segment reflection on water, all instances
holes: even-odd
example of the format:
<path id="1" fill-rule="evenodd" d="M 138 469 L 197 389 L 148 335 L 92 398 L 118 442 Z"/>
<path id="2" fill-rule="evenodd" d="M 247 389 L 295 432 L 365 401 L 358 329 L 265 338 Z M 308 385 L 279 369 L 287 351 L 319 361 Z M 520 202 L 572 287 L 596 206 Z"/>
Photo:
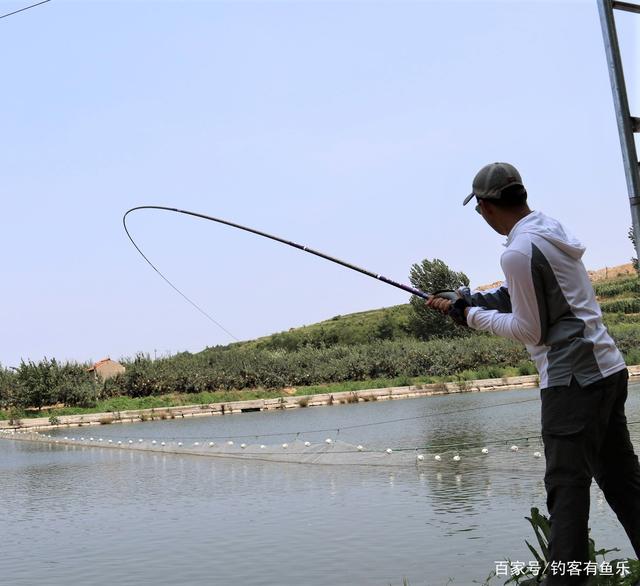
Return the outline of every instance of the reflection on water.
<path id="1" fill-rule="evenodd" d="M 270 463 L 0 441 L 0 512 L 4 535 L 0 565 L 2 584 L 117 584 L 375 585 L 401 584 L 403 575 L 413 584 L 445 584 L 450 576 L 462 585 L 487 576 L 498 559 L 530 560 L 524 539 L 530 537 L 525 517 L 532 505 L 544 509 L 543 460 L 531 456 L 538 449 L 539 402 L 497 407 L 505 402 L 537 397 L 537 390 L 461 395 L 289 411 L 104 426 L 91 431 L 105 438 L 185 438 L 287 432 L 269 442 L 291 441 L 300 430 L 336 428 L 420 416 L 426 417 L 390 424 L 340 430 L 336 438 L 377 448 L 487 441 L 529 436 L 529 441 L 519 441 L 520 451 L 511 453 L 508 443 L 490 446 L 490 454 L 481 456 L 478 449 L 460 451 L 461 462 L 453 462 L 449 456 L 426 466 L 395 469 Z M 597 545 L 621 547 L 623 556 L 633 552 L 598 490 L 594 487 L 591 525 Z M 629 420 L 640 420 L 640 389 L 632 386 L 628 406 Z M 328 433 L 304 434 L 311 441 L 323 441 Z M 452 411 L 494 405 L 480 411 Z M 640 440 L 637 427 L 631 427 L 634 441 Z"/>

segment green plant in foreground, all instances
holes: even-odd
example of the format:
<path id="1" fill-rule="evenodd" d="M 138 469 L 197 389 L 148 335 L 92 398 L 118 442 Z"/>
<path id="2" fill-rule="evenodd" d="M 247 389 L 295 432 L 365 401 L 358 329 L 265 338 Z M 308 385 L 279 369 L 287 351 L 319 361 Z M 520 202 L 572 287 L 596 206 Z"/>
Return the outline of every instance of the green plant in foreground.
<path id="1" fill-rule="evenodd" d="M 589 537 L 589 561 L 597 567 L 598 573 L 589 577 L 588 586 L 634 586 L 640 579 L 640 561 L 633 559 L 622 559 L 606 560 L 606 555 L 620 550 L 616 548 L 597 550 L 593 539 Z M 531 517 L 525 517 L 533 529 L 539 551 L 525 539 L 526 544 L 533 556 L 540 570 L 537 576 L 530 567 L 526 566 L 519 570 L 518 574 L 509 577 L 503 584 L 518 584 L 522 586 L 530 586 L 540 583 L 545 577 L 550 564 L 549 555 L 550 524 L 548 517 L 540 513 L 536 507 L 531 507 Z M 494 569 L 485 580 L 479 581 L 475 580 L 471 582 L 485 586 L 489 586 L 494 578 L 504 578 L 504 574 L 498 575 Z M 608 563 L 612 573 L 599 573 L 603 563 Z M 515 563 L 508 560 L 504 563 L 511 568 L 515 568 Z M 402 586 L 409 586 L 409 580 L 405 577 L 402 582 Z M 449 578 L 446 584 L 456 583 L 453 578 Z M 619 571 L 620 567 L 625 567 L 625 576 Z M 597 559 L 601 558 L 600 564 Z"/>
<path id="2" fill-rule="evenodd" d="M 640 578 L 640 561 L 633 559 L 615 559 L 607 562 L 612 573 L 600 573 L 603 563 L 607 563 L 606 555 L 620 550 L 616 548 L 610 549 L 596 549 L 594 540 L 589 536 L 589 561 L 597 575 L 590 575 L 589 586 L 633 586 Z M 533 529 L 539 550 L 525 540 L 527 546 L 531 552 L 540 570 L 536 576 L 532 568 L 526 566 L 516 575 L 511 576 L 503 584 L 535 584 L 542 581 L 544 577 L 550 573 L 549 547 L 550 531 L 550 525 L 548 517 L 540 513 L 536 507 L 531 507 L 531 517 L 525 517 Z M 619 571 L 621 567 L 625 567 L 626 576 Z M 600 564 L 597 558 L 602 558 Z M 514 567 L 510 562 L 509 566 Z"/>

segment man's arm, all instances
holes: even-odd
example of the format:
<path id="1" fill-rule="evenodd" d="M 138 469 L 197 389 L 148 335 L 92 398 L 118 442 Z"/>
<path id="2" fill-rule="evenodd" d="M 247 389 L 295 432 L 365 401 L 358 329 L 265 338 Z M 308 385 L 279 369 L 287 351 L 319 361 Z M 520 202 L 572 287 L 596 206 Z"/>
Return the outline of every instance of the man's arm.
<path id="1" fill-rule="evenodd" d="M 503 313 L 508 313 L 512 312 L 512 305 L 508 287 L 505 284 L 500 287 L 486 291 L 478 291 L 471 293 L 466 292 L 463 290 L 459 290 L 463 298 L 473 307 L 480 307 L 486 309 L 494 309 Z"/>
<path id="2" fill-rule="evenodd" d="M 485 331 L 529 345 L 537 345 L 541 343 L 542 324 L 540 316 L 541 314 L 534 287 L 531 260 L 528 256 L 518 251 L 508 250 L 502 255 L 501 264 L 509 286 L 509 292 L 511 303 L 511 313 L 502 313 L 497 310 L 490 310 L 477 307 L 472 307 L 466 310 L 467 324 L 474 329 Z"/>

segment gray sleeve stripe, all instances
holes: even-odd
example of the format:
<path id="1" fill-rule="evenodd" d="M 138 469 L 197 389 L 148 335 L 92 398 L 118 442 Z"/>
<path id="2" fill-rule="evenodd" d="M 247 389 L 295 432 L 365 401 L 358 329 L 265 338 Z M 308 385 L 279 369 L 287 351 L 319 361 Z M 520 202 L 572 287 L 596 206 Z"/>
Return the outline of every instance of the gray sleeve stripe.
<path id="1" fill-rule="evenodd" d="M 486 309 L 494 309 L 502 313 L 511 313 L 512 311 L 511 299 L 507 288 L 503 286 L 491 291 L 478 291 L 471 294 L 469 300 L 472 306 L 476 306 Z"/>
<path id="2" fill-rule="evenodd" d="M 576 317 L 559 284 L 553 269 L 548 260 L 537 246 L 532 243 L 532 259 L 531 266 L 533 283 L 540 313 L 541 335 L 540 345 L 548 346 L 547 360 L 548 366 L 547 371 L 549 380 L 562 380 L 569 384 L 572 375 L 579 383 L 583 384 L 601 373 L 595 357 L 593 341 L 585 338 L 585 322 Z"/>

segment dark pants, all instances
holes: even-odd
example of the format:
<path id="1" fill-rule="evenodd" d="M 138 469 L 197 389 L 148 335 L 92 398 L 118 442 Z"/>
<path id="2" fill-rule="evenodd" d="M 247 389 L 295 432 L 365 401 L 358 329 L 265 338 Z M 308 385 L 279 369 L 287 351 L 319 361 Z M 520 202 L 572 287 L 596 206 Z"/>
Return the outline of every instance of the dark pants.
<path id="1" fill-rule="evenodd" d="M 550 561 L 574 562 L 588 562 L 588 525 L 591 479 L 595 479 L 628 535 L 637 556 L 640 557 L 640 466 L 629 437 L 624 409 L 627 393 L 628 372 L 625 370 L 582 388 L 573 380 L 569 386 L 541 389 L 542 409 L 542 431 L 546 461 L 545 483 L 547 494 L 547 505 L 551 521 Z M 585 577 L 565 575 L 549 576 L 547 584 L 579 584 L 585 581 Z"/>

